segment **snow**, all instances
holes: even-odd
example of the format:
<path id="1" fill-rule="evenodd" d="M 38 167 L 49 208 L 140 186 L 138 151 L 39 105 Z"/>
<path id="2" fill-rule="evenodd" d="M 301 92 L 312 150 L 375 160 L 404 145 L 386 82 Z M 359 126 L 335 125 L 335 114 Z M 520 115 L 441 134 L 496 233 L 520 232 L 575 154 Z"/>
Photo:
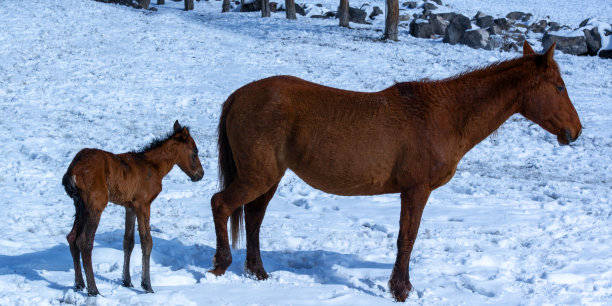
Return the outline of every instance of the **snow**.
<path id="1" fill-rule="evenodd" d="M 22 1 L 4 0 L 0 6 L 0 130 L 0 234 L 0 305 L 38 304 L 167 305 L 243 304 L 350 305 L 393 304 L 387 283 L 395 258 L 400 196 L 340 197 L 316 191 L 288 172 L 268 209 L 261 231 L 262 259 L 271 279 L 257 281 L 244 274 L 245 249 L 233 250 L 233 264 L 221 278 L 208 273 L 216 243 L 209 202 L 217 187 L 216 127 L 222 103 L 234 90 L 251 81 L 278 74 L 289 74 L 330 86 L 361 91 L 382 90 L 397 81 L 442 78 L 520 54 L 481 50 L 408 36 L 408 28 L 400 28 L 400 42 L 380 42 L 382 18 L 369 25 L 352 25 L 352 29 L 339 28 L 336 21 L 298 17 L 298 21 L 286 21 L 282 12 L 263 20 L 258 13 L 221 13 L 221 1 L 196 1 L 195 11 L 182 12 L 183 3 L 170 1 L 153 12 L 83 0 L 32 0 L 25 7 Z M 578 57 L 556 52 L 555 57 L 562 70 L 565 84 L 585 128 L 576 145 L 560 147 L 555 137 L 517 114 L 464 157 L 452 181 L 432 193 L 424 214 L 410 264 L 411 281 L 415 288 L 406 302 L 412 304 L 609 304 L 612 299 L 612 78 L 612 61 L 594 57 Z M 93 254 L 94 271 L 101 296 L 93 298 L 73 289 L 74 272 L 65 236 L 71 228 L 75 208 L 61 186 L 61 177 L 77 151 L 88 146 L 115 152 L 137 149 L 169 131 L 175 119 L 191 127 L 206 172 L 203 180 L 193 184 L 177 167 L 164 179 L 164 190 L 153 203 L 151 218 L 153 241 L 151 276 L 154 295 L 121 286 L 124 210 L 109 203 L 98 227 Z M 519 10 L 573 25 L 590 16 L 609 23 L 612 19 L 610 2 L 590 1 L 577 12 L 574 1 L 447 1 L 452 9 L 473 17 L 477 10 L 500 15 Z M 141 255 L 138 239 L 130 262 L 134 285 L 141 278 Z M 321 1 L 326 7 L 337 7 L 336 1 Z M 383 0 L 370 2 L 383 8 Z"/>

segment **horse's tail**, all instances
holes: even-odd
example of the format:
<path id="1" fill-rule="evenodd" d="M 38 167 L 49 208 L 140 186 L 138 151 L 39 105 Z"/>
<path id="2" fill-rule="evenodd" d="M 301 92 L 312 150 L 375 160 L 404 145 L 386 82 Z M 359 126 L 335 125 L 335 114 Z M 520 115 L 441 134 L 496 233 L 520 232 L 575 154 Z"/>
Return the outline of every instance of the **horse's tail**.
<path id="1" fill-rule="evenodd" d="M 70 174 L 70 168 L 64 175 L 62 179 L 62 184 L 66 192 L 73 200 L 75 208 L 75 222 L 73 228 L 71 232 L 67 238 L 70 240 L 76 239 L 80 233 L 82 229 L 86 216 L 87 212 L 85 208 L 85 204 L 77 188 L 73 179 Z"/>
<path id="2" fill-rule="evenodd" d="M 228 140 L 226 126 L 226 120 L 230 109 L 234 100 L 234 95 L 231 95 L 223 105 L 220 121 L 218 127 L 219 175 L 219 181 L 224 191 L 233 181 L 237 174 L 237 170 L 235 162 L 233 158 L 232 151 Z M 231 231 L 232 247 L 236 249 L 239 242 L 240 234 L 244 226 L 244 211 L 242 205 L 232 212 L 230 219 Z"/>

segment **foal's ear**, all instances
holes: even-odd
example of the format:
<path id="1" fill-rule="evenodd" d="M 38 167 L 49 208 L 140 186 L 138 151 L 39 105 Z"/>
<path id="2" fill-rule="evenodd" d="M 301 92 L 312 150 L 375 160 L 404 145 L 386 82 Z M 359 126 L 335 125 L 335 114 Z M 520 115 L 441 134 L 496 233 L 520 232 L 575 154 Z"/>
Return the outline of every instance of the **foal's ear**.
<path id="1" fill-rule="evenodd" d="M 187 127 L 183 127 L 181 131 L 181 136 L 183 140 L 187 140 L 188 139 L 190 135 L 189 136 L 189 131 Z"/>
<path id="2" fill-rule="evenodd" d="M 531 47 L 529 43 L 525 40 L 523 46 L 523 55 L 525 55 L 534 54 L 535 52 Z"/>
<path id="3" fill-rule="evenodd" d="M 181 126 L 178 121 L 179 120 L 176 120 L 173 127 L 174 128 L 174 132 L 177 133 L 177 132 L 181 131 Z"/>

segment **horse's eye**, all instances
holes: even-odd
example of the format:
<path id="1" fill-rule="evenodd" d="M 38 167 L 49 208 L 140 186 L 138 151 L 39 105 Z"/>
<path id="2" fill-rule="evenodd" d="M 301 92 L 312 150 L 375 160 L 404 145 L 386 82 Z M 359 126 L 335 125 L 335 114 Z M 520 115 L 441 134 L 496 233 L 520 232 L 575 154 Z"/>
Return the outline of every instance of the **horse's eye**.
<path id="1" fill-rule="evenodd" d="M 565 88 L 564 86 L 558 86 L 556 87 L 558 91 L 558 92 L 562 92 L 566 89 Z"/>

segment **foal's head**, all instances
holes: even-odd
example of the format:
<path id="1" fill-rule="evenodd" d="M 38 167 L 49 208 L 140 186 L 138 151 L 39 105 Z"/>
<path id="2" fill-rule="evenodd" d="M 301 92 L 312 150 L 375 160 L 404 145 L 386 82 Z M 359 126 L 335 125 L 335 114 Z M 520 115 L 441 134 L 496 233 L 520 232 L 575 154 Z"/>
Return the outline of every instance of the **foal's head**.
<path id="1" fill-rule="evenodd" d="M 555 43 L 543 54 L 536 54 L 526 41 L 524 44 L 524 56 L 533 56 L 535 60 L 534 82 L 532 83 L 532 87 L 525 92 L 525 96 L 520 113 L 530 120 L 536 123 L 549 132 L 557 136 L 558 142 L 562 145 L 567 145 L 576 140 L 580 136 L 582 129 L 581 122 L 575 109 L 571 102 L 566 89 L 557 64 L 553 59 Z"/>
<path id="2" fill-rule="evenodd" d="M 204 172 L 198 156 L 198 150 L 195 142 L 191 136 L 187 127 L 181 127 L 177 120 L 174 124 L 174 133 L 171 137 L 171 141 L 175 141 L 175 144 L 177 163 L 181 170 L 190 177 L 193 182 L 198 181 L 203 178 Z"/>

